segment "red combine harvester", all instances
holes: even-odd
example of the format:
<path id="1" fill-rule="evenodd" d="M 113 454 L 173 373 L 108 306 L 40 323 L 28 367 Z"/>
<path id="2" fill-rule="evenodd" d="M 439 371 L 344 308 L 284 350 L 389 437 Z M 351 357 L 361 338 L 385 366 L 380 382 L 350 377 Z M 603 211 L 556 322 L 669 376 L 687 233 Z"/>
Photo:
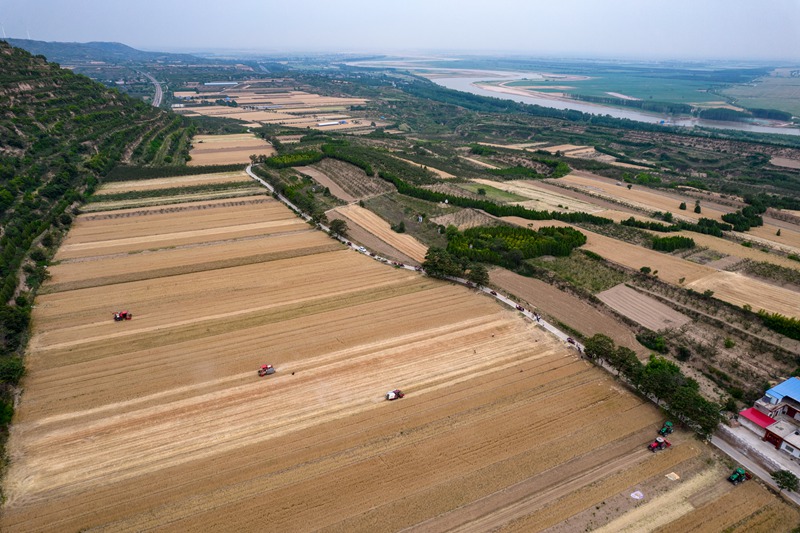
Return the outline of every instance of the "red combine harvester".
<path id="1" fill-rule="evenodd" d="M 387 392 L 386 395 L 386 399 L 390 401 L 403 398 L 404 397 L 404 393 L 400 390 L 399 389 L 395 389 L 395 390 Z"/>
<path id="2" fill-rule="evenodd" d="M 261 378 L 262 377 L 269 375 L 274 374 L 276 370 L 274 368 L 271 364 L 266 364 L 261 366 L 262 367 L 258 370 L 258 374 Z"/>
<path id="3" fill-rule="evenodd" d="M 119 311 L 113 313 L 114 317 L 114 321 L 132 320 L 132 313 L 128 311 Z"/>
<path id="4" fill-rule="evenodd" d="M 650 451 L 655 453 L 656 451 L 663 450 L 671 446 L 670 442 L 661 437 L 657 437 L 649 446 L 648 448 Z"/>

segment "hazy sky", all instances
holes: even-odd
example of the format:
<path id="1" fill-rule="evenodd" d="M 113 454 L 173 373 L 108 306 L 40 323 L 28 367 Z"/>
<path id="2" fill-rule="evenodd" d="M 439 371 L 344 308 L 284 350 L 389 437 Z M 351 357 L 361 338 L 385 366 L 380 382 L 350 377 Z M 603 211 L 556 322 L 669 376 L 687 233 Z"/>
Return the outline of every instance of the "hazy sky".
<path id="1" fill-rule="evenodd" d="M 118 41 L 141 49 L 166 51 L 247 50 L 270 52 L 316 51 L 351 52 L 471 51 L 480 53 L 511 52 L 527 55 L 672 59 L 774 59 L 800 62 L 800 0 L 529 0 L 182 0 L 0 0 L 0 23 L 6 36 L 51 41 Z"/>

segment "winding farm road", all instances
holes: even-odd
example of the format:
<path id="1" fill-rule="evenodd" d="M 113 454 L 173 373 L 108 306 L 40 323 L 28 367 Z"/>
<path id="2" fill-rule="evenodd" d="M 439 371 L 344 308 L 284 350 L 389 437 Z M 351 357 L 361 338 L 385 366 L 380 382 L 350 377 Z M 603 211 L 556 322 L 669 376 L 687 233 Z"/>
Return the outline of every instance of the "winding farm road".
<path id="1" fill-rule="evenodd" d="M 150 73 L 141 72 L 146 77 L 152 82 L 155 87 L 155 93 L 151 105 L 154 107 L 160 107 L 163 96 L 163 92 L 160 84 Z"/>
<path id="2" fill-rule="evenodd" d="M 572 339 L 566 334 L 540 317 L 537 313 L 524 308 L 516 302 L 486 287 L 475 287 L 465 279 L 447 276 L 447 280 L 476 289 L 492 297 L 508 306 L 519 310 L 524 317 L 545 329 L 562 341 L 573 345 L 581 355 L 584 349 L 583 345 Z M 366 248 L 357 245 L 337 235 L 340 241 L 352 249 L 369 256 L 380 262 L 407 270 L 417 270 L 416 267 L 396 262 L 369 252 Z M 252 173 L 252 165 L 248 165 L 245 170 L 248 175 L 268 189 L 271 193 L 275 194 L 275 190 L 269 183 Z M 304 220 L 309 221 L 310 217 L 303 212 L 282 195 L 278 194 L 277 198 L 301 216 Z M 330 233 L 330 229 L 326 225 L 318 224 L 319 228 L 326 232 Z"/>

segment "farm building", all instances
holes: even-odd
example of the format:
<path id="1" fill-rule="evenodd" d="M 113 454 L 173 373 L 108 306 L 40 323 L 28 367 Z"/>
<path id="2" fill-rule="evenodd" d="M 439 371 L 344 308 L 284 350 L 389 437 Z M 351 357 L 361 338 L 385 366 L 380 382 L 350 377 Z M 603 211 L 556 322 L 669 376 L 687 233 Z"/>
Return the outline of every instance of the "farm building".
<path id="1" fill-rule="evenodd" d="M 765 395 L 755 403 L 754 407 L 773 418 L 780 414 L 785 415 L 795 420 L 800 420 L 800 378 L 793 377 L 785 381 L 766 391 Z"/>
<path id="2" fill-rule="evenodd" d="M 762 398 L 756 401 L 753 407 L 744 410 L 739 413 L 739 423 L 755 433 L 765 441 L 796 458 L 800 458 L 800 428 L 796 422 L 800 420 L 800 378 L 793 377 L 768 390 Z"/>
<path id="3" fill-rule="evenodd" d="M 766 428 L 774 424 L 776 421 L 772 418 L 758 410 L 752 407 L 739 412 L 739 421 L 741 425 L 749 429 L 758 435 L 763 439 L 766 433 Z"/>

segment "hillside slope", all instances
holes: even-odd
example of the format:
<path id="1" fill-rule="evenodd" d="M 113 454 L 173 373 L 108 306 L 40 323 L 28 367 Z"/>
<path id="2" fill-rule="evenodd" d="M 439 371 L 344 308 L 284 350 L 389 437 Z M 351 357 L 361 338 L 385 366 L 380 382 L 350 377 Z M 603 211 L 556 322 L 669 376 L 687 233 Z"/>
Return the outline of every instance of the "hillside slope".
<path id="1" fill-rule="evenodd" d="M 24 343 L 33 293 L 47 274 L 45 265 L 72 220 L 72 209 L 119 160 L 147 162 L 171 134 L 184 135 L 183 119 L 131 99 L 90 80 L 0 40 L 0 427 L 7 425 L 11 415 L 11 388 L 18 381 L 23 368 L 17 352 Z"/>

